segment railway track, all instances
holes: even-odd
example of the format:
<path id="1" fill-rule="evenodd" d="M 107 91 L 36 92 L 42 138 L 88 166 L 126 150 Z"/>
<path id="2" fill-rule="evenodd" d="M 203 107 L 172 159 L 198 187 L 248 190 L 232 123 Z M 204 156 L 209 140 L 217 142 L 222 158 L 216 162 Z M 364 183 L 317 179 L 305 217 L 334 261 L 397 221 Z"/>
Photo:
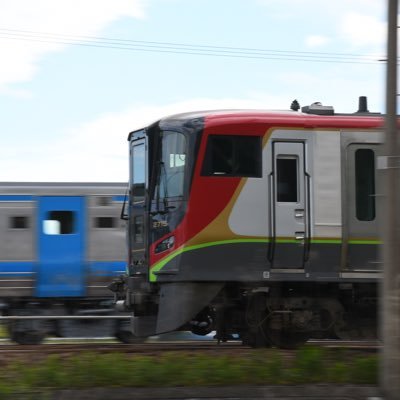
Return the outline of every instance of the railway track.
<path id="1" fill-rule="evenodd" d="M 101 353 L 113 353 L 117 352 L 128 354 L 155 354 L 167 351 L 180 352 L 232 352 L 239 353 L 253 352 L 257 350 L 244 346 L 238 341 L 234 341 L 218 343 L 212 340 L 206 341 L 186 340 L 188 341 L 170 341 L 148 342 L 137 344 L 124 344 L 101 341 L 95 341 L 91 342 L 85 341 L 73 343 L 62 343 L 55 341 L 37 345 L 18 345 L 4 340 L 0 345 L 0 359 L 7 355 L 19 355 L 36 354 L 40 355 L 59 354 L 71 354 L 84 352 Z M 328 340 L 310 340 L 305 346 L 315 346 L 329 348 L 342 348 L 356 350 L 361 350 L 371 352 L 377 351 L 381 348 L 381 344 L 376 341 L 350 341 Z"/>
<path id="2" fill-rule="evenodd" d="M 37 345 L 18 345 L 11 343 L 3 343 L 0 347 L 0 353 L 20 353 L 25 354 L 29 352 L 53 354 L 81 352 L 100 352 L 104 353 L 119 352 L 127 353 L 148 354 L 166 351 L 208 351 L 240 349 L 245 349 L 250 350 L 250 348 L 243 346 L 238 342 L 221 343 L 219 346 L 216 342 L 191 341 L 189 342 L 172 342 L 151 343 L 129 344 L 109 343 L 105 342 L 99 343 L 49 343 Z"/>

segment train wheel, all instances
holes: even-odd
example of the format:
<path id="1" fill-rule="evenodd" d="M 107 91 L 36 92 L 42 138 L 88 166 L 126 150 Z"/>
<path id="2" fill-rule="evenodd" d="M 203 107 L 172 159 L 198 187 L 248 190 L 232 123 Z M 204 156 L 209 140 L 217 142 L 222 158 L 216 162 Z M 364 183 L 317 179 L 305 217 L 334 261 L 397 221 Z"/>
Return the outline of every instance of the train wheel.
<path id="1" fill-rule="evenodd" d="M 268 332 L 268 336 L 272 344 L 277 347 L 283 349 L 294 349 L 298 348 L 306 343 L 309 338 L 308 332 L 298 332 L 291 330 L 287 330 L 281 329 L 283 330 L 270 329 Z"/>
<path id="2" fill-rule="evenodd" d="M 196 335 L 205 336 L 212 332 L 215 328 L 215 320 L 216 318 L 214 310 L 209 307 L 201 311 L 191 322 L 191 332 Z"/>
<path id="3" fill-rule="evenodd" d="M 250 331 L 244 334 L 243 337 L 243 345 L 247 345 L 251 347 L 256 348 L 271 347 L 271 343 L 270 341 L 265 334 L 262 328 L 260 327 L 256 332 Z"/>
<path id="4" fill-rule="evenodd" d="M 12 331 L 10 336 L 13 341 L 19 344 L 24 345 L 37 345 L 41 343 L 44 339 L 45 338 L 45 334 L 43 332 L 39 331 L 14 331 L 13 333 Z"/>
<path id="5" fill-rule="evenodd" d="M 271 347 L 271 342 L 266 332 L 267 326 L 266 322 L 268 313 L 266 305 L 267 303 L 266 293 L 258 292 L 249 297 L 245 315 L 246 327 L 246 331 L 242 333 L 243 340 L 243 344 L 256 348 L 267 347 Z"/>
<path id="6" fill-rule="evenodd" d="M 121 342 L 127 344 L 139 344 L 144 342 L 145 338 L 140 337 L 136 336 L 131 332 L 126 330 L 120 330 L 115 333 L 115 337 Z"/>
<path id="7" fill-rule="evenodd" d="M 19 344 L 24 345 L 36 345 L 41 343 L 44 339 L 46 335 L 48 330 L 47 323 L 42 320 L 11 320 L 8 325 L 8 329 L 9 335 L 11 340 Z"/>

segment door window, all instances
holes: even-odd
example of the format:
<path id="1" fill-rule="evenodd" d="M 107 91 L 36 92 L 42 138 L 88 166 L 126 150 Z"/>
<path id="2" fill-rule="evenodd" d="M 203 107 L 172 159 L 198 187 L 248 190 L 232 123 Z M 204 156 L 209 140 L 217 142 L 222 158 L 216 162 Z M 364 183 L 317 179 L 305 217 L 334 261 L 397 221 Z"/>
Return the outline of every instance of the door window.
<path id="1" fill-rule="evenodd" d="M 277 157 L 277 202 L 298 202 L 298 159 L 295 157 L 288 157 Z"/>
<path id="2" fill-rule="evenodd" d="M 47 213 L 46 218 L 43 222 L 43 233 L 47 235 L 54 235 L 71 234 L 75 232 L 75 213 L 71 211 L 51 211 Z"/>
<path id="3" fill-rule="evenodd" d="M 359 221 L 371 221 L 375 219 L 375 160 L 374 151 L 370 149 L 358 149 L 355 153 L 355 179 L 356 201 L 356 216 Z"/>

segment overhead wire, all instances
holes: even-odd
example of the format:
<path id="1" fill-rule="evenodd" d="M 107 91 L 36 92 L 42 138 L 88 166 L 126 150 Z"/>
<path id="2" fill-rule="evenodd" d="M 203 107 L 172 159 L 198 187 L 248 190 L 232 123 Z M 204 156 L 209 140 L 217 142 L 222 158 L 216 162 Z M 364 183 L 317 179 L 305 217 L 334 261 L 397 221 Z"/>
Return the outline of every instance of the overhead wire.
<path id="1" fill-rule="evenodd" d="M 0 39 L 59 44 L 123 50 L 162 53 L 168 53 L 192 55 L 218 57 L 224 57 L 252 59 L 280 60 L 355 64 L 381 64 L 380 57 L 360 54 L 342 53 L 315 52 L 253 48 L 222 46 L 168 42 L 149 41 L 115 38 L 92 36 L 81 36 L 75 35 L 0 28 Z"/>

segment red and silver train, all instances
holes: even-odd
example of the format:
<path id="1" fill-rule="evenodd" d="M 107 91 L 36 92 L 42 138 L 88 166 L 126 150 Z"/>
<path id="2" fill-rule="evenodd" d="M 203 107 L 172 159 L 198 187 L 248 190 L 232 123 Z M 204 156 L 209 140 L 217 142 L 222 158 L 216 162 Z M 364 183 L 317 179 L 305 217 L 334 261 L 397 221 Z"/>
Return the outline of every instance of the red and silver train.
<path id="1" fill-rule="evenodd" d="M 128 220 L 129 263 L 127 275 L 111 287 L 116 292 L 120 308 L 133 311 L 132 328 L 136 336 L 149 336 L 176 330 L 186 330 L 205 335 L 214 330 L 219 341 L 237 337 L 250 346 L 296 347 L 310 338 L 334 337 L 344 339 L 376 338 L 378 285 L 381 272 L 379 226 L 379 171 L 376 158 L 383 153 L 383 116 L 368 112 L 365 98 L 360 98 L 360 110 L 353 114 L 336 114 L 333 108 L 316 103 L 298 110 L 296 102 L 290 111 L 210 111 L 179 114 L 162 119 L 147 127 L 130 133 L 130 181 L 129 204 L 125 207 Z"/>

